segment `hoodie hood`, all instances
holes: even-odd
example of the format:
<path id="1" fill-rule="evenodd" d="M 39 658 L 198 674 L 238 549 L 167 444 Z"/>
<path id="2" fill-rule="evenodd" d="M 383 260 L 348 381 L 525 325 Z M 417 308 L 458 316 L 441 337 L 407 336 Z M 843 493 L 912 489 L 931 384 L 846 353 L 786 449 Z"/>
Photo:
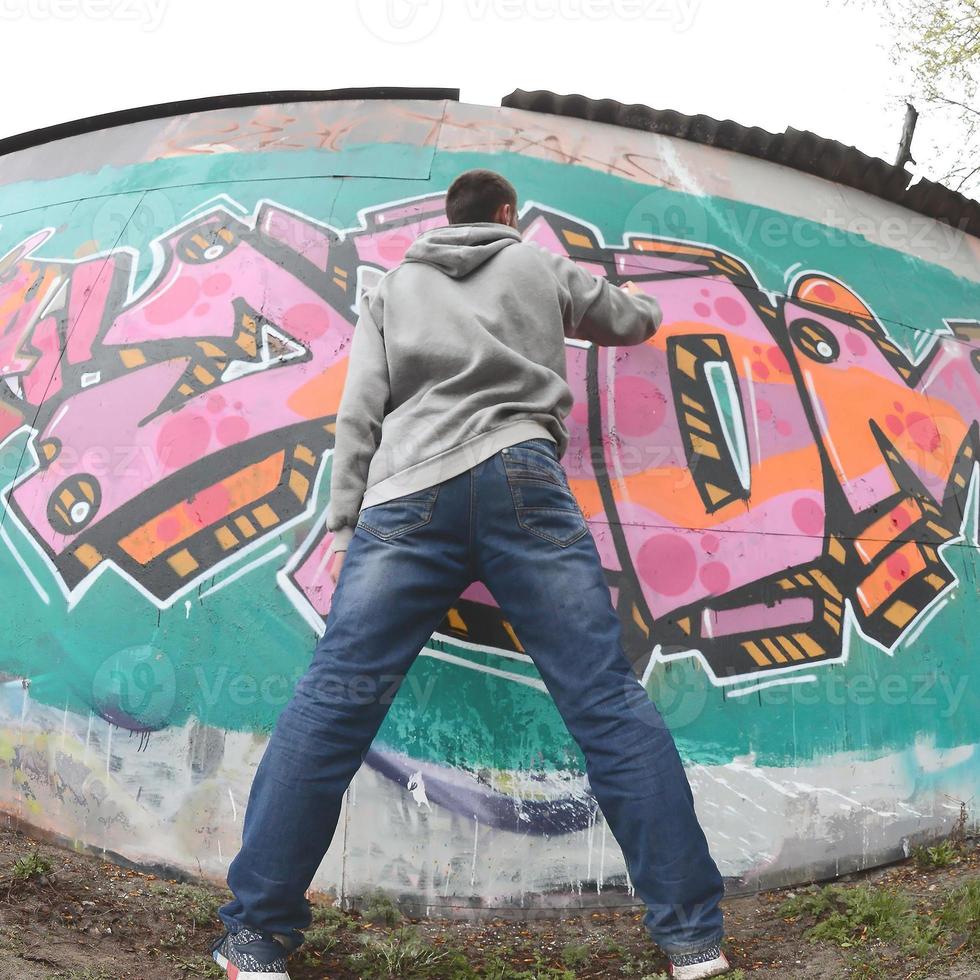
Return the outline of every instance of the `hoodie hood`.
<path id="1" fill-rule="evenodd" d="M 452 278 L 462 278 L 478 268 L 504 248 L 522 240 L 520 231 L 510 226 L 494 222 L 478 222 L 435 228 L 423 233 L 415 240 L 405 253 L 404 261 L 419 262 L 433 266 Z"/>

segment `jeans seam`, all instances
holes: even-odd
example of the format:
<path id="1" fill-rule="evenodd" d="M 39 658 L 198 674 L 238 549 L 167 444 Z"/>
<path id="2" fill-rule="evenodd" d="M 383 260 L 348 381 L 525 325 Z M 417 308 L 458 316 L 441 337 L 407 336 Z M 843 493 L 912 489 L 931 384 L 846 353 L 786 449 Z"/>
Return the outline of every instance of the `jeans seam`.
<path id="1" fill-rule="evenodd" d="M 528 475 L 515 476 L 515 478 L 524 482 L 539 483 L 562 490 L 565 496 L 574 499 L 573 496 L 564 484 L 547 478 L 542 475 L 541 477 L 536 477 Z M 527 474 L 530 471 L 522 471 Z"/>
<path id="2" fill-rule="evenodd" d="M 555 455 L 549 453 L 542 449 L 535 446 L 517 444 L 516 448 L 522 448 L 530 452 L 534 452 L 544 456 L 553 462 L 558 462 L 560 466 L 560 461 L 556 459 Z"/>
<path id="3" fill-rule="evenodd" d="M 476 553 L 475 540 L 475 497 L 476 493 L 475 488 L 476 483 L 474 471 L 472 468 L 468 471 L 469 475 L 469 486 L 470 490 L 469 499 L 469 523 L 468 546 L 468 559 L 471 565 L 475 565 L 475 557 Z"/>
<path id="4" fill-rule="evenodd" d="M 558 468 L 567 480 L 567 476 L 561 463 L 554 457 L 543 452 L 525 447 L 514 447 L 541 457 L 547 460 L 552 468 Z M 514 458 L 505 458 L 505 467 L 510 468 L 519 467 L 520 463 L 518 459 Z"/>

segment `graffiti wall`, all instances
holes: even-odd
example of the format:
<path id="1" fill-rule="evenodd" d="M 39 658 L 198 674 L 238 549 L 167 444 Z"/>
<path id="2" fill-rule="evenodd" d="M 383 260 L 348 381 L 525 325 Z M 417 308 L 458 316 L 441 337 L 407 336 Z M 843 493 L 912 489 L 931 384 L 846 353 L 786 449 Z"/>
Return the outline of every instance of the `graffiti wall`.
<path id="1" fill-rule="evenodd" d="M 0 808 L 68 841 L 150 865 L 220 877 L 237 848 L 249 784 L 269 731 L 309 659 L 332 606 L 324 522 L 336 415 L 360 293 L 396 264 L 418 232 L 444 223 L 443 192 L 460 169 L 490 165 L 520 189 L 522 236 L 618 283 L 631 280 L 660 300 L 664 327 L 644 345 L 614 349 L 567 341 L 567 377 L 575 396 L 565 467 L 599 549 L 631 662 L 676 736 L 713 851 L 733 890 L 833 874 L 894 858 L 973 814 L 978 782 L 977 585 L 980 424 L 980 242 L 911 212 L 788 169 L 678 140 L 552 116 L 451 103 L 373 101 L 221 110 L 88 134 L 0 158 L 0 681 Z M 315 886 L 348 898 L 375 884 L 435 909 L 633 900 L 622 857 L 591 797 L 580 758 L 515 632 L 482 582 L 470 584 L 425 647 L 354 784 Z"/>

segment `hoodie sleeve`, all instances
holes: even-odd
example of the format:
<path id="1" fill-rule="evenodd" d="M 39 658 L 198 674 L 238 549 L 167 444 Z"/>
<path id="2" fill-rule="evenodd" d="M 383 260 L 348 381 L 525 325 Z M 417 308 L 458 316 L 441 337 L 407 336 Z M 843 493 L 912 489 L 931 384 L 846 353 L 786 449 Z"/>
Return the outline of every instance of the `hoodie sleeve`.
<path id="1" fill-rule="evenodd" d="M 649 294 L 632 294 L 612 284 L 605 278 L 591 274 L 571 259 L 542 249 L 554 272 L 566 302 L 564 307 L 565 337 L 589 341 L 602 346 L 625 346 L 643 343 L 658 329 L 662 321 L 662 310 L 657 300 Z"/>
<path id="2" fill-rule="evenodd" d="M 348 362 L 347 374 L 337 413 L 329 499 L 325 521 L 327 529 L 335 534 L 327 554 L 346 550 L 354 531 L 365 490 L 370 463 L 380 443 L 382 422 L 386 413 L 390 390 L 387 360 L 382 333 L 371 311 L 371 292 L 362 294 L 359 316 L 354 328 Z"/>

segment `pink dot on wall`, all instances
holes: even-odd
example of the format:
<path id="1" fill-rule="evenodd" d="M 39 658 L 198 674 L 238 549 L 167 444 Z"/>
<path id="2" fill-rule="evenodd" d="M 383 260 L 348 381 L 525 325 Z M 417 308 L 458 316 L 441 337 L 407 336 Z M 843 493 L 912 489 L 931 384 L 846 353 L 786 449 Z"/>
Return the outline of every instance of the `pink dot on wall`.
<path id="1" fill-rule="evenodd" d="M 921 413 L 911 411 L 907 416 L 908 433 L 917 446 L 924 451 L 934 453 L 939 447 L 941 443 L 940 433 L 933 419 Z"/>
<path id="2" fill-rule="evenodd" d="M 885 418 L 885 423 L 888 429 L 895 435 L 901 435 L 905 429 L 903 422 L 895 414 L 888 414 Z"/>
<path id="3" fill-rule="evenodd" d="M 757 400 L 756 407 L 756 415 L 760 421 L 767 421 L 773 416 L 773 409 L 767 400 L 761 398 Z"/>
<path id="4" fill-rule="evenodd" d="M 753 374 L 761 380 L 765 380 L 769 377 L 770 371 L 768 367 L 761 361 L 753 361 L 751 367 L 752 365 Z"/>
<path id="5" fill-rule="evenodd" d="M 195 307 L 194 312 L 196 316 L 204 316 L 208 314 L 210 310 L 210 304 L 206 303 L 202 303 Z"/>
<path id="6" fill-rule="evenodd" d="M 792 432 L 792 426 L 787 420 L 778 420 L 775 427 L 778 433 L 783 436 L 789 436 Z"/>
<path id="7" fill-rule="evenodd" d="M 694 310 L 697 316 L 704 318 L 710 317 L 711 308 L 707 303 L 699 302 L 694 305 Z"/>
<path id="8" fill-rule="evenodd" d="M 910 526 L 912 521 L 911 514 L 903 507 L 899 507 L 891 514 L 890 522 L 894 530 L 899 533 L 905 530 Z"/>
<path id="9" fill-rule="evenodd" d="M 215 413 L 221 412 L 224 408 L 226 403 L 224 398 L 222 395 L 215 393 L 210 396 L 207 401 L 207 407 L 210 412 Z"/>
<path id="10" fill-rule="evenodd" d="M 169 515 L 158 520 L 154 530 L 157 537 L 161 542 L 169 543 L 175 539 L 179 533 L 180 527 L 178 520 L 173 515 Z"/>
<path id="11" fill-rule="evenodd" d="M 315 339 L 321 337 L 330 327 L 330 316 L 326 306 L 310 303 L 300 303 L 289 308 L 286 312 L 283 319 L 283 327 L 290 335 L 299 339 Z"/>
<path id="12" fill-rule="evenodd" d="M 743 305 L 731 297 L 719 297 L 715 302 L 715 309 L 717 314 L 724 322 L 734 326 L 740 326 L 746 321 L 746 313 Z"/>
<path id="13" fill-rule="evenodd" d="M 823 508 L 816 502 L 809 498 L 800 498 L 792 504 L 791 515 L 794 523 L 801 532 L 811 536 L 823 534 L 825 525 L 825 516 Z"/>
<path id="14" fill-rule="evenodd" d="M 867 351 L 867 344 L 864 338 L 852 330 L 846 332 L 845 343 L 849 350 L 856 356 L 863 356 Z"/>
<path id="15" fill-rule="evenodd" d="M 702 584 L 708 591 L 714 594 L 721 594 L 728 590 L 730 579 L 730 572 L 726 565 L 720 562 L 710 562 L 701 569 L 699 577 Z"/>
<path id="16" fill-rule="evenodd" d="M 197 493 L 184 505 L 184 509 L 189 519 L 198 527 L 210 526 L 225 517 L 231 510 L 231 496 L 229 490 L 220 483 Z"/>
<path id="17" fill-rule="evenodd" d="M 910 573 L 910 565 L 908 560 L 903 554 L 897 553 L 889 558 L 886 562 L 886 568 L 889 575 L 897 579 L 902 580 L 907 579 Z"/>
<path id="18" fill-rule="evenodd" d="M 700 540 L 700 544 L 703 550 L 708 553 L 716 553 L 720 545 L 720 540 L 717 535 L 709 533 L 702 535 Z"/>
<path id="19" fill-rule="evenodd" d="M 217 424 L 217 438 L 224 445 L 229 445 L 239 443 L 247 437 L 249 430 L 249 425 L 246 420 L 238 416 L 231 416 L 223 419 Z"/>
<path id="20" fill-rule="evenodd" d="M 645 435 L 657 430 L 663 423 L 666 412 L 666 399 L 662 392 L 651 382 L 638 376 L 627 375 L 617 379 L 615 389 L 615 403 L 616 427 L 623 435 L 633 437 Z"/>
<path id="21" fill-rule="evenodd" d="M 183 276 L 176 281 L 146 307 L 145 316 L 148 322 L 155 325 L 169 324 L 187 314 L 197 301 L 199 294 L 199 287 L 197 281 L 189 276 Z"/>
<path id="22" fill-rule="evenodd" d="M 165 468 L 173 470 L 178 469 L 198 460 L 205 454 L 211 439 L 211 428 L 207 419 L 198 415 L 181 415 L 171 419 L 163 426 L 157 439 L 156 448 L 158 457 Z"/>
<path id="23" fill-rule="evenodd" d="M 662 595 L 671 596 L 681 595 L 689 589 L 694 582 L 697 571 L 697 560 L 694 550 L 688 541 L 676 534 L 661 534 L 648 539 L 641 547 L 637 556 L 637 568 L 641 577 L 653 590 Z"/>
<path id="24" fill-rule="evenodd" d="M 202 288 L 204 293 L 211 297 L 216 297 L 221 295 L 229 290 L 233 281 L 230 276 L 222 273 L 213 275 L 207 278 L 203 283 Z"/>
<path id="25" fill-rule="evenodd" d="M 778 371 L 782 373 L 789 373 L 789 364 L 781 350 L 777 347 L 773 346 L 767 352 L 767 358 L 772 366 Z"/>
<path id="26" fill-rule="evenodd" d="M 829 283 L 816 283 L 809 288 L 810 296 L 823 303 L 832 303 L 835 298 L 835 290 Z"/>
<path id="27" fill-rule="evenodd" d="M 395 233 L 389 233 L 380 240 L 378 246 L 378 250 L 383 259 L 394 264 L 400 262 L 404 254 L 411 242 L 411 238 L 401 234 Z"/>

